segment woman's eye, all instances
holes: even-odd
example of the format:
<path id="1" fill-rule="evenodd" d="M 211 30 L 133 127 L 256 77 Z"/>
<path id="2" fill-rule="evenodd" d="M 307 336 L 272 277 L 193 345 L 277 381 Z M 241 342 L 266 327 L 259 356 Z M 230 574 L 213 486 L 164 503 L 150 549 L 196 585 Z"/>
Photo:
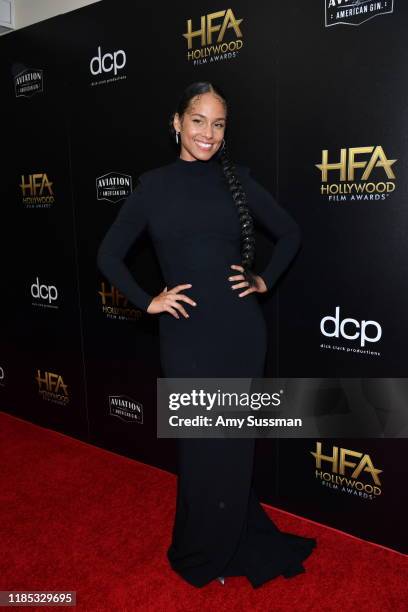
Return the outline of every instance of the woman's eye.
<path id="1" fill-rule="evenodd" d="M 223 128 L 224 126 L 224 124 L 219 123 L 215 125 L 218 126 L 216 127 Z M 197 123 L 202 121 L 199 119 L 192 119 L 194 120 L 192 121 Z"/>

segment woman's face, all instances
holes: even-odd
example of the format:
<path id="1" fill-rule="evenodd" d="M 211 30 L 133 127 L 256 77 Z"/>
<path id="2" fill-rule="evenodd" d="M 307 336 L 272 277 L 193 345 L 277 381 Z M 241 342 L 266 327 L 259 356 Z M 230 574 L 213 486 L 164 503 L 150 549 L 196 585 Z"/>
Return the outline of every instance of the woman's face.
<path id="1" fill-rule="evenodd" d="M 180 157 L 186 161 L 206 160 L 210 159 L 222 145 L 226 124 L 226 110 L 220 98 L 212 93 L 208 92 L 196 96 L 192 99 L 188 108 L 184 113 L 181 121 L 177 112 L 174 118 L 173 125 L 177 132 L 180 132 L 181 144 Z"/>

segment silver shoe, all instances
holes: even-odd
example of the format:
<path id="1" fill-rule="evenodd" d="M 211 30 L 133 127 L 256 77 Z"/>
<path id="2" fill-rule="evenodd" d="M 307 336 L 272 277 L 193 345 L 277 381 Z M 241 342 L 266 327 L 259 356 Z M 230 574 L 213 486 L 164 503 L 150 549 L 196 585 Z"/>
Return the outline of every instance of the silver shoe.
<path id="1" fill-rule="evenodd" d="M 220 583 L 224 585 L 225 583 L 225 578 L 221 576 L 217 577 L 217 579 Z"/>

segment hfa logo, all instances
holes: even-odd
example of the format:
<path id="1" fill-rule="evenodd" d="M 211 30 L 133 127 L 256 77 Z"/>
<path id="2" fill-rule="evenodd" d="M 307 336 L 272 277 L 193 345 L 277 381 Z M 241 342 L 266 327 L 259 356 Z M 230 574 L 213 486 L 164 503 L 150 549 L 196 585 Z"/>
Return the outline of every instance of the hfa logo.
<path id="1" fill-rule="evenodd" d="M 102 311 L 108 318 L 120 320 L 132 320 L 139 319 L 143 316 L 143 312 L 132 305 L 128 305 L 129 300 L 112 284 L 108 285 L 103 280 L 101 283 L 101 289 L 98 293 L 100 297 L 100 301 L 102 305 Z"/>
<path id="2" fill-rule="evenodd" d="M 335 446 L 332 445 L 331 454 L 322 454 L 322 443 L 316 440 L 316 451 L 310 451 L 311 455 L 315 458 L 315 478 L 321 480 L 322 485 L 326 485 L 334 489 L 340 489 L 340 492 L 350 493 L 359 496 L 366 497 L 370 495 L 381 495 L 381 482 L 378 474 L 384 471 L 375 467 L 371 458 L 368 454 L 362 452 Z M 324 471 L 323 465 L 328 466 L 327 471 Z"/>
<path id="3" fill-rule="evenodd" d="M 386 199 L 390 193 L 395 190 L 395 176 L 392 166 L 398 159 L 388 159 L 381 145 L 375 146 L 341 148 L 339 158 L 329 162 L 329 150 L 322 150 L 322 163 L 314 165 L 321 171 L 321 184 L 320 191 L 322 195 L 327 195 L 329 201 L 341 202 L 348 201 Z M 377 175 L 382 175 L 384 180 L 379 180 Z M 359 154 L 362 158 L 358 159 Z"/>
<path id="4" fill-rule="evenodd" d="M 325 26 L 328 27 L 341 24 L 357 26 L 377 16 L 388 14 L 393 12 L 394 0 L 382 0 L 378 1 L 368 0 L 325 0 Z"/>
<path id="5" fill-rule="evenodd" d="M 203 60 L 206 62 L 208 56 L 211 62 L 220 59 L 228 59 L 241 49 L 243 45 L 242 37 L 243 37 L 240 27 L 243 19 L 237 19 L 231 8 L 201 16 L 199 28 L 193 31 L 193 24 L 192 19 L 187 19 L 187 32 L 182 34 L 187 41 L 188 50 L 187 57 L 188 60 Z M 228 36 L 229 40 L 224 42 L 224 38 Z M 230 33 L 234 39 L 231 41 Z"/>
<path id="6" fill-rule="evenodd" d="M 21 182 L 19 186 L 21 190 L 23 204 L 25 204 L 27 208 L 47 208 L 54 204 L 55 200 L 53 188 L 53 182 L 49 180 L 47 173 L 43 172 L 44 173 L 38 173 L 30 174 L 26 177 L 25 175 L 21 175 Z"/>
<path id="7" fill-rule="evenodd" d="M 36 379 L 38 387 L 38 391 L 43 400 L 50 401 L 61 404 L 66 405 L 69 401 L 68 387 L 64 382 L 62 375 L 47 371 L 42 374 L 39 368 L 37 370 Z"/>

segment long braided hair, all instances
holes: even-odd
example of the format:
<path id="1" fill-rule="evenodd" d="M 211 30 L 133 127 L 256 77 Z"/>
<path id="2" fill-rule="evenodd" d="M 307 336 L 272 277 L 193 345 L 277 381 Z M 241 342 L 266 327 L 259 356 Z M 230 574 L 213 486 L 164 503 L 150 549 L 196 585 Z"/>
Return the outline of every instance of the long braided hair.
<path id="1" fill-rule="evenodd" d="M 229 188 L 234 202 L 236 206 L 241 228 L 241 263 L 244 270 L 243 274 L 245 279 L 248 283 L 249 287 L 256 286 L 255 274 L 252 270 L 255 256 L 255 233 L 253 221 L 250 211 L 248 207 L 246 194 L 241 182 L 237 174 L 235 166 L 229 155 L 226 143 L 224 138 L 223 146 L 219 148 L 215 156 L 221 166 L 225 180 Z M 174 142 L 176 134 L 173 123 L 174 117 L 177 111 L 180 119 L 189 106 L 192 99 L 196 96 L 205 93 L 210 92 L 220 97 L 225 108 L 227 108 L 226 99 L 219 87 L 214 87 L 213 84 L 207 81 L 195 82 L 186 87 L 178 103 L 176 110 L 171 116 L 169 123 L 170 133 Z"/>

